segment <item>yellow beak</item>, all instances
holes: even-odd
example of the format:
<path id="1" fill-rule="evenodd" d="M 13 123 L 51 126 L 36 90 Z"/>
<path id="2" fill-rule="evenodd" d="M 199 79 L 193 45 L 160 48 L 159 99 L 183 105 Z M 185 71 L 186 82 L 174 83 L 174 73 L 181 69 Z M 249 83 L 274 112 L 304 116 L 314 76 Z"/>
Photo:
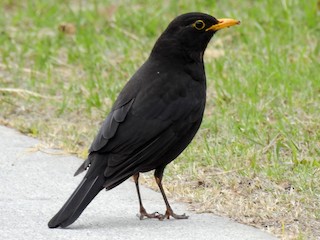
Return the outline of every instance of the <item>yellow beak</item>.
<path id="1" fill-rule="evenodd" d="M 240 21 L 234 19 L 230 19 L 224 18 L 226 19 L 216 19 L 220 22 L 216 24 L 211 26 L 212 27 L 207 28 L 206 31 L 215 31 L 228 27 L 240 24 Z"/>

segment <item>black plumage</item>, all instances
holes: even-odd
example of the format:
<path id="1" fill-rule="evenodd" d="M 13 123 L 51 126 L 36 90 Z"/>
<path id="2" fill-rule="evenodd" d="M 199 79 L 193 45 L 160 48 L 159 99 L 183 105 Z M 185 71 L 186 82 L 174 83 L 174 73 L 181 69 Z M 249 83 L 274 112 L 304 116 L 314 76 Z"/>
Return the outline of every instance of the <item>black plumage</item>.
<path id="1" fill-rule="evenodd" d="M 240 23 L 231 19 L 217 19 L 209 15 L 201 13 L 188 13 L 179 16 L 172 21 L 156 42 L 149 58 L 132 77 L 120 93 L 109 114 L 102 125 L 89 150 L 89 156 L 75 173 L 75 175 L 87 170 L 85 177 L 72 195 L 62 208 L 50 221 L 48 225 L 50 228 L 65 227 L 73 223 L 96 195 L 104 188 L 109 190 L 115 187 L 133 175 L 139 196 L 141 218 L 146 217 L 152 217 L 160 219 L 172 217 L 177 218 L 188 218 L 184 215 L 178 215 L 173 212 L 167 200 L 161 184 L 164 168 L 186 148 L 193 138 L 200 126 L 203 116 L 206 100 L 206 79 L 203 61 L 203 54 L 210 40 L 216 31 L 222 28 Z M 155 177 L 165 201 L 167 210 L 164 215 L 155 213 L 149 214 L 145 211 L 141 200 L 138 182 L 140 172 L 146 172 L 155 169 Z"/>

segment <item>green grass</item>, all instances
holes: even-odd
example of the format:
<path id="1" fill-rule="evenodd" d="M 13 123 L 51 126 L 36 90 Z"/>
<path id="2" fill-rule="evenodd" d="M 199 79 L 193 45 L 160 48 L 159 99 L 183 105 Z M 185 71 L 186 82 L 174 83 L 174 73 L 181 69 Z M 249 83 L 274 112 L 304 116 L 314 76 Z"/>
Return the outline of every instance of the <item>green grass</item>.
<path id="1" fill-rule="evenodd" d="M 147 57 L 157 37 L 177 14 L 192 11 L 203 11 L 218 17 L 233 17 L 242 21 L 242 25 L 218 32 L 208 47 L 205 58 L 208 86 L 208 103 L 203 124 L 195 140 L 175 162 L 167 167 L 166 185 L 172 196 L 191 203 L 191 207 L 198 211 L 205 211 L 229 216 L 238 221 L 264 228 L 285 239 L 315 239 L 320 237 L 320 79 L 319 75 L 320 63 L 320 13 L 318 0 L 310 0 L 307 4 L 299 0 L 235 1 L 137 1 L 47 1 L 33 0 L 29 1 L 1 0 L 0 5 L 2 11 L 0 17 L 0 122 L 14 127 L 25 133 L 39 138 L 53 145 L 84 157 L 100 123 L 105 117 L 117 95 L 126 82 Z M 77 30 L 60 31 L 63 24 Z M 147 184 L 152 185 L 150 176 L 146 175 Z M 38 94 L 36 97 L 25 89 Z"/>

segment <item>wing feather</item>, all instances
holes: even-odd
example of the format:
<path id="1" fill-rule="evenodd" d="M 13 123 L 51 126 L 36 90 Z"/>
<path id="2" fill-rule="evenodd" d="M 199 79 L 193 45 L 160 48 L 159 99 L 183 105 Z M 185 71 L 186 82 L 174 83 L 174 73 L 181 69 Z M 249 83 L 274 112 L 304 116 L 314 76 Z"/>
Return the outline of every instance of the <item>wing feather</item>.
<path id="1" fill-rule="evenodd" d="M 108 141 L 112 138 L 113 138 L 117 131 L 120 123 L 122 123 L 125 119 L 127 115 L 130 110 L 135 99 L 131 99 L 131 100 L 122 106 L 120 108 L 116 109 L 109 114 L 103 123 L 101 127 L 99 132 L 93 142 L 90 148 L 89 152 L 95 152 L 100 150 L 107 145 Z"/>

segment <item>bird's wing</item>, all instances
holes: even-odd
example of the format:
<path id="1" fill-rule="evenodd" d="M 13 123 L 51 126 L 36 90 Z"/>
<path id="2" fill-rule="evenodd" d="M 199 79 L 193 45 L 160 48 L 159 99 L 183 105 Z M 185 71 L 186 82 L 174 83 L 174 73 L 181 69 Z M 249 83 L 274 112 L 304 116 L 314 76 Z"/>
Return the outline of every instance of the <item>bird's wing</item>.
<path id="1" fill-rule="evenodd" d="M 89 150 L 89 153 L 97 152 L 108 145 L 109 140 L 114 137 L 114 136 L 117 131 L 119 126 L 125 119 L 134 101 L 134 98 L 133 98 L 121 105 L 117 108 L 113 109 L 108 115 L 104 121 L 98 133 L 93 141 Z M 84 161 L 83 163 L 78 169 L 75 173 L 74 176 L 75 176 L 86 170 L 90 165 L 91 163 L 91 159 L 89 154 L 88 160 Z"/>
<path id="2" fill-rule="evenodd" d="M 125 121 L 126 117 L 132 106 L 134 102 L 135 98 L 133 98 L 118 108 L 109 113 L 109 114 L 103 123 L 99 131 L 92 144 L 91 145 L 89 152 L 96 152 L 107 146 L 108 141 L 115 136 L 116 133 L 120 124 L 121 123 Z"/>
<path id="3" fill-rule="evenodd" d="M 167 164 L 168 159 L 161 157 L 169 152 L 172 148 L 176 148 L 178 155 L 184 148 L 181 149 L 180 142 L 189 132 L 195 132 L 198 128 L 201 118 L 196 119 L 189 116 L 195 114 L 201 116 L 198 109 L 191 110 L 184 106 L 185 102 L 181 99 L 175 99 L 177 100 L 167 105 L 167 108 L 161 110 L 160 106 L 156 112 L 146 111 L 144 115 L 135 115 L 134 103 L 124 122 L 120 124 L 117 132 L 114 138 L 109 140 L 108 147 L 111 153 L 108 157 L 108 165 L 105 170 L 104 174 L 107 180 L 104 186 L 108 189 L 110 189 L 117 185 L 133 174 L 138 171 L 148 171 L 157 167 L 163 164 Z M 178 115 L 181 115 L 182 111 L 186 113 L 180 122 Z M 157 118 L 150 118 L 151 115 L 157 115 L 158 111 L 161 113 Z M 193 106 L 190 104 L 186 104 L 188 107 Z M 180 107 L 185 110 L 179 110 Z M 172 113 L 171 115 L 167 111 Z M 194 131 L 195 126 L 196 130 Z"/>

